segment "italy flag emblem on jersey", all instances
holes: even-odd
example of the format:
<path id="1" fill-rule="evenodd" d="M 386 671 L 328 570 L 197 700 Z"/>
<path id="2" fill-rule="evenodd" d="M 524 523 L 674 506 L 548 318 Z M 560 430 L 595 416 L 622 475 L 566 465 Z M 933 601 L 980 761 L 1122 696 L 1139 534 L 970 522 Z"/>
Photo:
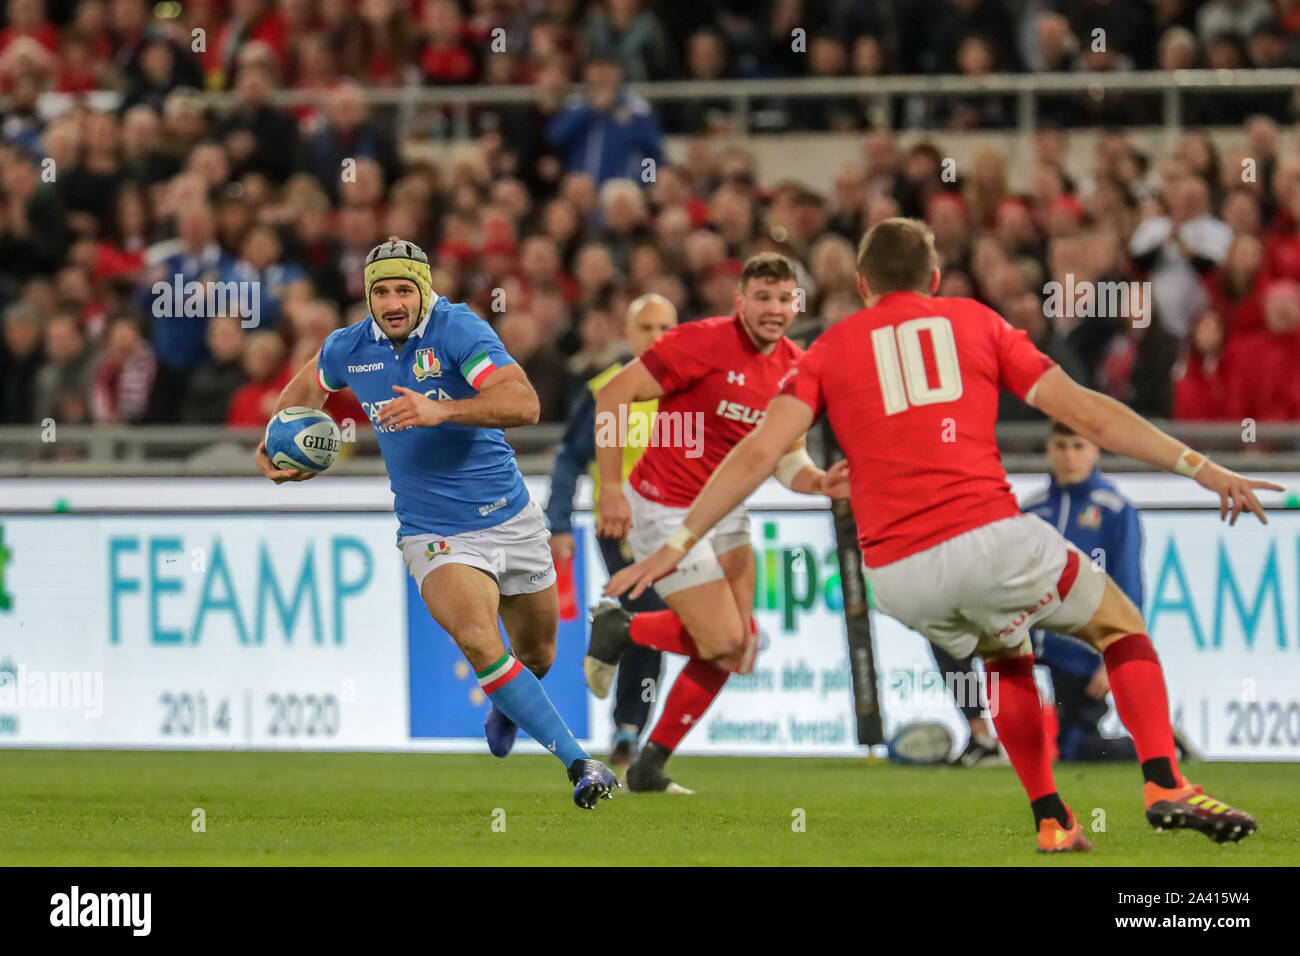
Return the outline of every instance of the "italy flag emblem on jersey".
<path id="1" fill-rule="evenodd" d="M 416 350 L 415 357 L 414 370 L 417 380 L 423 380 L 427 377 L 441 377 L 441 363 L 435 356 L 433 347 Z"/>
<path id="2" fill-rule="evenodd" d="M 477 390 L 481 387 L 482 381 L 493 371 L 497 368 L 488 357 L 486 349 L 475 354 L 462 365 L 461 372 L 466 381 Z"/>

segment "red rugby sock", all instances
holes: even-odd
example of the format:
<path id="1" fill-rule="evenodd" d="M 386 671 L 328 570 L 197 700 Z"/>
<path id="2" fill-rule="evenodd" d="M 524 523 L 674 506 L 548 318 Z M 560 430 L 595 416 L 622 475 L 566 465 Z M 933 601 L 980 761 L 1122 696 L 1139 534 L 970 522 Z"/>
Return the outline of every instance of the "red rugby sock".
<path id="1" fill-rule="evenodd" d="M 1167 758 L 1173 771 L 1173 780 L 1179 780 L 1167 692 L 1161 665 L 1149 637 L 1143 633 L 1132 633 L 1106 646 L 1103 655 L 1118 715 L 1133 739 L 1139 761 L 1145 764 L 1152 759 Z"/>
<path id="2" fill-rule="evenodd" d="M 706 661 L 696 659 L 688 662 L 672 686 L 664 703 L 663 711 L 648 740 L 672 751 L 704 714 L 725 684 L 729 673 Z"/>
<path id="3" fill-rule="evenodd" d="M 988 702 L 999 741 L 1005 749 L 1016 772 L 1031 802 L 1056 792 L 1041 701 L 1033 675 L 1034 658 L 1031 654 L 1020 657 L 985 660 Z"/>
<path id="4" fill-rule="evenodd" d="M 633 618 L 630 628 L 630 637 L 633 642 L 656 650 L 670 652 L 696 658 L 700 656 L 695 642 L 674 612 L 670 610 L 637 613 Z"/>

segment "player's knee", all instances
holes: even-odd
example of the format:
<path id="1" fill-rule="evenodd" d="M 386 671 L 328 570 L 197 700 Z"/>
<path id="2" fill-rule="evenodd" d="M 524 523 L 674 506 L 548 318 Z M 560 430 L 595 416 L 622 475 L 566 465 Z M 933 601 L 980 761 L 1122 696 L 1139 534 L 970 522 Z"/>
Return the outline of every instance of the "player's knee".
<path id="1" fill-rule="evenodd" d="M 541 642 L 531 647 L 516 649 L 516 657 L 520 662 L 540 679 L 548 673 L 554 662 L 555 656 L 555 645 L 553 637 L 549 642 Z"/>
<path id="2" fill-rule="evenodd" d="M 451 635 L 466 656 L 472 663 L 481 660 L 490 665 L 500 654 L 503 647 L 499 631 L 487 621 L 479 621 L 469 620 L 450 630 Z"/>
<path id="3" fill-rule="evenodd" d="M 1147 632 L 1146 624 L 1141 614 L 1134 607 L 1108 609 L 1107 613 L 1097 615 L 1076 635 L 1100 650 L 1109 644 L 1130 634 Z"/>
<path id="4" fill-rule="evenodd" d="M 717 631 L 709 636 L 707 657 L 721 665 L 723 662 L 734 658 L 737 662 L 743 657 L 746 646 L 746 636 L 742 628 L 738 627 Z"/>

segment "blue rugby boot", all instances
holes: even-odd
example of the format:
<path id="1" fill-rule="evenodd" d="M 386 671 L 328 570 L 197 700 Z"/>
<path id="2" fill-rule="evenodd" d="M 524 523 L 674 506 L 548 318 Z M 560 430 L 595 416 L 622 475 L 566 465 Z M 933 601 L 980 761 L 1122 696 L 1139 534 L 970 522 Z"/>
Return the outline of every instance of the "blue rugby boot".
<path id="1" fill-rule="evenodd" d="M 579 808 L 595 810 L 599 798 L 612 799 L 614 790 L 621 786 L 612 770 L 597 760 L 588 758 L 573 761 L 568 768 L 568 777 L 575 786 L 573 801 Z"/>
<path id="2" fill-rule="evenodd" d="M 517 725 L 493 705 L 484 726 L 490 753 L 499 758 L 504 758 L 510 753 L 515 741 L 518 730 Z"/>

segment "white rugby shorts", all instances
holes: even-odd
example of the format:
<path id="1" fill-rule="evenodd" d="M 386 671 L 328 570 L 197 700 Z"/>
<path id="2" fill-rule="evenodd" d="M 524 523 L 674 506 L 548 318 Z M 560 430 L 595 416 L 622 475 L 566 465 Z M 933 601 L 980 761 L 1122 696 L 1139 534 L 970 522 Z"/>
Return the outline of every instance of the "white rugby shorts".
<path id="1" fill-rule="evenodd" d="M 450 535 L 425 534 L 402 537 L 396 542 L 411 575 L 419 586 L 429 572 L 445 564 L 462 564 L 481 569 L 496 579 L 500 594 L 504 596 L 534 593 L 550 587 L 557 579 L 549 543 L 550 533 L 546 526 L 543 511 L 532 499 L 520 512 L 500 524 L 487 528 Z"/>
<path id="2" fill-rule="evenodd" d="M 1035 515 L 1022 515 L 992 522 L 890 564 L 863 570 L 873 589 L 876 606 L 958 658 L 1027 645 L 1029 630 L 1034 627 L 1072 635 L 1090 620 L 1102 601 L 1107 575 L 1048 523 Z"/>
<path id="3" fill-rule="evenodd" d="M 655 590 L 664 597 L 681 590 L 726 577 L 717 556 L 739 547 L 752 547 L 748 513 L 743 503 L 725 516 L 702 538 L 696 543 L 679 564 L 676 570 L 655 583 Z M 690 509 L 664 505 L 647 499 L 634 490 L 630 484 L 624 484 L 624 490 L 631 512 L 631 527 L 628 533 L 627 542 L 635 560 L 643 560 L 667 543 L 669 537 L 683 522 Z"/>

